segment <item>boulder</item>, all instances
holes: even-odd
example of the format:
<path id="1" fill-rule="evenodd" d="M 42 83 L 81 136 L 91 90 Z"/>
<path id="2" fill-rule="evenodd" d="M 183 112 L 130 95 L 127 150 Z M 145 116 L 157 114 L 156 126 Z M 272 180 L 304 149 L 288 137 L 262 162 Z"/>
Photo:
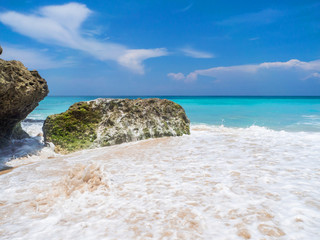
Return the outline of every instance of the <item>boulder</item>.
<path id="1" fill-rule="evenodd" d="M 67 153 L 82 149 L 100 147 L 151 138 L 170 136 L 180 136 L 184 134 L 190 134 L 190 122 L 183 108 L 179 105 L 169 100 L 156 98 L 148 99 L 101 99 L 91 100 L 93 101 L 75 103 L 64 113 L 48 116 L 44 123 L 43 129 L 45 141 L 54 143 L 56 152 Z"/>
<path id="2" fill-rule="evenodd" d="M 25 132 L 21 129 L 20 122 L 31 112 L 37 107 L 39 102 L 48 94 L 48 87 L 46 81 L 41 77 L 37 71 L 29 71 L 21 62 L 13 60 L 14 61 L 7 61 L 0 59 L 0 147 L 6 144 L 12 137 L 21 138 L 27 136 Z"/>

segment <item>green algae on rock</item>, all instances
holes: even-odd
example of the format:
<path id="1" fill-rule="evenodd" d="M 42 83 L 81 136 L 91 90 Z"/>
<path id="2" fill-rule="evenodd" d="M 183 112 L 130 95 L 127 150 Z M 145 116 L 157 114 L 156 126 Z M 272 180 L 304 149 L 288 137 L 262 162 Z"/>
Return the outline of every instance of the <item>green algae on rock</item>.
<path id="1" fill-rule="evenodd" d="M 113 145 L 128 142 L 151 138 L 155 138 L 167 136 L 180 136 L 184 134 L 190 134 L 190 122 L 183 108 L 179 105 L 169 100 L 156 98 L 148 99 L 101 99 L 91 100 L 93 101 L 75 103 L 64 113 L 49 116 L 45 121 L 43 128 L 45 141 L 54 143 L 56 147 L 56 151 L 62 153 L 68 153 L 83 149 Z"/>

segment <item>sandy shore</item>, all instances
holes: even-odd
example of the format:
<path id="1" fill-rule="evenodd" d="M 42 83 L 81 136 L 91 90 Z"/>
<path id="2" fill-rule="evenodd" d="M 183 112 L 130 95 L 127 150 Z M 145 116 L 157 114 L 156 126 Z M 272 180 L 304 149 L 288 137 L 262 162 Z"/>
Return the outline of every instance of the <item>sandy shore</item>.
<path id="1" fill-rule="evenodd" d="M 319 239 L 320 215 L 319 201 L 320 193 L 320 170 L 314 166 L 319 166 L 319 136 L 315 134 L 278 132 L 256 127 L 248 129 L 210 128 L 199 128 L 189 136 L 155 139 L 97 149 L 88 150 L 54 158 L 43 157 L 27 165 L 16 167 L 13 174 L 0 176 L 1 183 L 0 200 L 0 239 L 38 239 L 42 238 L 59 239 L 219 239 L 306 239 L 314 240 Z"/>

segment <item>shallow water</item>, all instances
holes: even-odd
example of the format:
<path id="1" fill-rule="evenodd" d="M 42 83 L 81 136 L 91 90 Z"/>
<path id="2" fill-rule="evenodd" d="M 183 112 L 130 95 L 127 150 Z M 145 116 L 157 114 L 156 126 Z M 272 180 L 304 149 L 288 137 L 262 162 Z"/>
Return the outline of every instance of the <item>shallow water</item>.
<path id="1" fill-rule="evenodd" d="M 166 98 L 179 104 L 185 109 L 188 116 L 192 123 L 195 124 L 223 125 L 227 127 L 248 127 L 255 125 L 265 127 L 276 130 L 297 131 L 320 132 L 320 97 L 167 97 L 159 98 Z M 67 110 L 71 104 L 81 101 L 88 101 L 98 98 L 98 96 L 86 97 L 54 97 L 48 96 L 40 103 L 39 107 L 28 116 L 29 119 L 39 119 L 43 120 L 49 115 L 62 112 Z M 138 98 L 136 97 L 125 97 L 128 98 Z"/>
<path id="2" fill-rule="evenodd" d="M 235 128 L 216 126 L 193 125 L 190 136 L 155 139 L 84 151 L 64 156 L 54 154 L 51 148 L 45 147 L 38 154 L 22 159 L 10 161 L 9 165 L 16 167 L 10 172 L 0 176 L 0 239 L 190 239 L 319 239 L 320 219 L 320 132 L 296 132 L 276 131 L 256 126 L 245 128 Z"/>

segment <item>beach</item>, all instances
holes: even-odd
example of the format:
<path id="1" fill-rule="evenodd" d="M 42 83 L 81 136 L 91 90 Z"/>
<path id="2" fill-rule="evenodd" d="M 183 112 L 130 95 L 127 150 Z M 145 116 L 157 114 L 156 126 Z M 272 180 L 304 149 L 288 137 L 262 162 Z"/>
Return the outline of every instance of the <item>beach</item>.
<path id="1" fill-rule="evenodd" d="M 0 240 L 249 240 L 320 240 L 320 46 L 319 42 L 320 18 L 320 1 L 127 1 L 52 1 L 11 0 L 0 3 Z"/>
<path id="2" fill-rule="evenodd" d="M 1 187 L 0 196 L 0 239 L 7 239 L 198 239 L 318 239 L 320 224 L 320 170 L 319 166 L 320 140 L 320 132 L 312 129 L 317 129 L 317 113 L 313 112 L 313 119 L 305 112 L 299 113 L 305 122 L 294 125 L 289 121 L 291 114 L 286 120 L 291 126 L 282 126 L 283 130 L 278 130 L 279 125 L 270 127 L 253 125 L 246 127 L 196 123 L 194 119 L 199 116 L 199 109 L 219 107 L 214 98 L 211 104 L 198 103 L 198 110 L 192 111 L 193 105 L 182 104 L 191 118 L 191 134 L 180 137 L 167 137 L 140 141 L 101 148 L 84 150 L 67 155 L 60 155 L 53 152 L 53 147 L 37 145 L 38 152 L 29 156 L 9 161 L 7 165 L 15 168 L 0 176 Z M 24 122 L 23 127 L 35 136 L 33 142 L 42 138 L 36 136 L 41 129 L 41 121 Z M 318 110 L 319 99 L 315 99 L 313 103 L 303 104 L 303 111 Z M 256 111 L 260 106 L 256 101 L 255 108 L 251 103 L 248 111 Z M 30 116 L 41 115 L 45 110 L 38 109 Z M 232 107 L 229 101 L 223 108 Z M 244 117 L 238 115 L 238 123 Z M 301 126 L 306 126 L 304 131 L 300 130 Z M 286 99 L 293 104 L 298 102 Z M 275 109 L 281 108 L 278 103 Z M 224 118 L 227 125 L 228 118 Z"/>

